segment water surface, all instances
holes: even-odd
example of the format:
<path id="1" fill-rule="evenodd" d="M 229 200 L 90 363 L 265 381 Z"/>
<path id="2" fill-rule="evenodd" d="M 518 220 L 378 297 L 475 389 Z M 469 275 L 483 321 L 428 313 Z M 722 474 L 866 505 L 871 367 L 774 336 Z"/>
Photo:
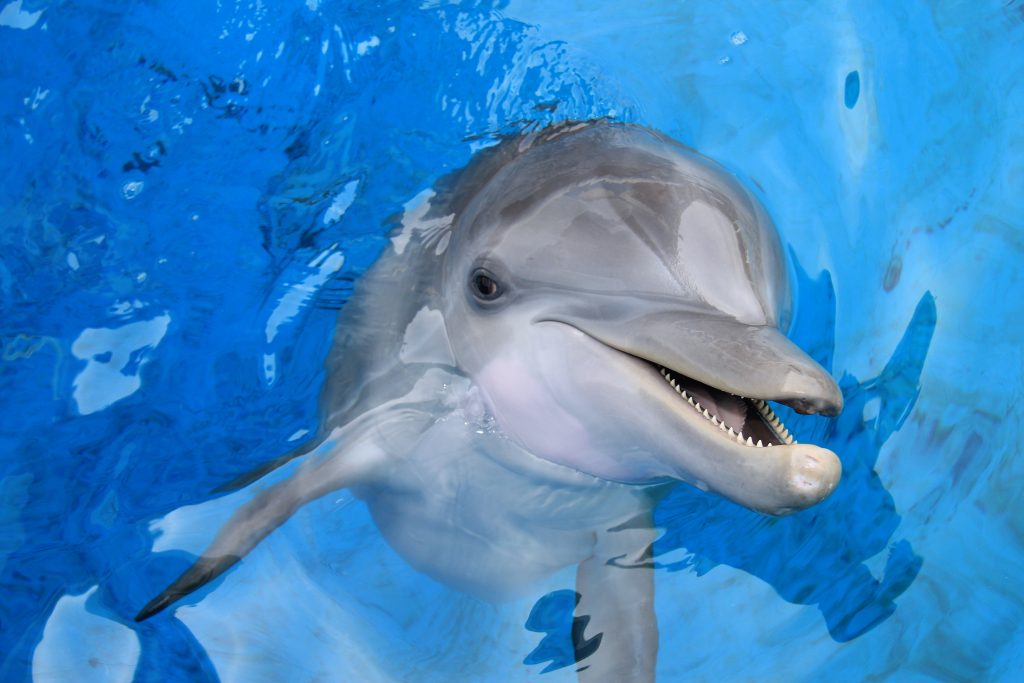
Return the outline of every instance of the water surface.
<path id="1" fill-rule="evenodd" d="M 787 418 L 800 440 L 821 440 L 843 457 L 845 478 L 826 504 L 784 520 L 771 520 L 683 486 L 658 508 L 657 609 L 661 627 L 660 680 L 1015 680 L 1024 666 L 1024 521 L 1020 492 L 1024 212 L 1024 6 L 1019 1 L 885 3 L 593 2 L 342 3 L 62 2 L 15 0 L 0 6 L 0 418 L 0 679 L 16 681 L 375 680 L 574 680 L 570 643 L 572 571 L 557 575 L 528 599 L 495 606 L 455 593 L 412 571 L 380 538 L 363 506 L 344 491 L 310 505 L 223 579 L 184 601 L 174 614 L 136 625 L 130 617 L 202 548 L 247 492 L 216 498 L 211 489 L 288 448 L 316 427 L 316 399 L 335 314 L 382 246 L 390 225 L 444 174 L 463 165 L 493 134 L 568 118 L 610 117 L 658 128 L 724 163 L 765 201 L 791 254 L 797 297 L 792 336 L 840 379 L 848 407 L 838 419 Z"/>

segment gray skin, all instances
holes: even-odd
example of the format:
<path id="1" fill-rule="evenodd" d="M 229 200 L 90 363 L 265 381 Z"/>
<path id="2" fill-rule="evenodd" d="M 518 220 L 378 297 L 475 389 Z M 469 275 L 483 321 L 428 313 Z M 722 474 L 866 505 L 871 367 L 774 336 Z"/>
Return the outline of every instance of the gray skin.
<path id="1" fill-rule="evenodd" d="M 759 202 L 716 163 L 643 127 L 599 123 L 570 123 L 510 139 L 479 154 L 464 171 L 444 182 L 403 224 L 340 316 L 321 400 L 322 428 L 310 444 L 234 482 L 243 485 L 298 454 L 308 456 L 294 475 L 262 492 L 236 512 L 195 565 L 138 614 L 141 621 L 224 572 L 307 502 L 346 486 L 366 502 L 384 537 L 411 565 L 446 584 L 493 601 L 526 593 L 535 582 L 566 566 L 577 566 L 578 615 L 589 617 L 586 638 L 601 634 L 598 649 L 581 661 L 580 680 L 653 681 L 658 639 L 650 558 L 652 509 L 669 485 L 681 480 L 771 516 L 805 509 L 830 495 L 841 474 L 836 454 L 814 445 L 792 443 L 784 427 L 759 412 L 754 398 L 784 403 L 803 413 L 838 414 L 843 400 L 834 379 L 782 334 L 790 293 L 777 233 Z"/>

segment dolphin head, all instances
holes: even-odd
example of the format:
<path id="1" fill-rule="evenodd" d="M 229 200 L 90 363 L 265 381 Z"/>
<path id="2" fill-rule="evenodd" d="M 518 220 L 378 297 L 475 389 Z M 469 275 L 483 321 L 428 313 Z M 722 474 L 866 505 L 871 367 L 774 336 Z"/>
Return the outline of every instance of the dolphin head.
<path id="1" fill-rule="evenodd" d="M 505 143 L 500 165 L 477 184 L 455 215 L 441 280 L 447 330 L 458 365 L 475 381 L 501 430 L 534 456 L 604 480 L 650 485 L 674 478 L 720 494 L 744 506 L 771 514 L 786 514 L 815 504 L 831 493 L 842 471 L 835 453 L 813 445 L 795 443 L 767 402 L 783 403 L 803 413 L 837 414 L 843 405 L 839 389 L 829 374 L 783 335 L 790 295 L 785 263 L 775 228 L 759 202 L 715 162 L 651 131 L 633 125 L 573 124 Z"/>

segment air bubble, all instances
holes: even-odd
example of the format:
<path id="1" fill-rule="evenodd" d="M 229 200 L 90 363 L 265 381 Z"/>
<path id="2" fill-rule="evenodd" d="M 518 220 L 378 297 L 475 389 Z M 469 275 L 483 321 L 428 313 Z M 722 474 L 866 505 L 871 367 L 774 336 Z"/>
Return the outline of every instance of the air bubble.
<path id="1" fill-rule="evenodd" d="M 849 72 L 845 80 L 844 89 L 844 104 L 848 109 L 852 109 L 856 104 L 859 98 L 860 90 L 860 81 L 859 72 L 855 70 Z"/>
<path id="2" fill-rule="evenodd" d="M 144 183 L 141 181 L 132 181 L 125 183 L 122 187 L 122 195 L 127 200 L 131 200 L 138 196 L 142 191 L 144 187 Z"/>

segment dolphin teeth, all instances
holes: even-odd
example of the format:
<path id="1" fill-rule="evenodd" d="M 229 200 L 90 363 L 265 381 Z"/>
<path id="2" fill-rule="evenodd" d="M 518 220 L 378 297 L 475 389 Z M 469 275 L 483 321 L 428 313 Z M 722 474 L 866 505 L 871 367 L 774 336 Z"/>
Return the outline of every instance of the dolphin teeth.
<path id="1" fill-rule="evenodd" d="M 759 442 L 762 447 L 770 447 L 774 445 L 789 445 L 795 443 L 788 430 L 766 400 L 762 399 L 752 399 L 751 402 L 757 409 L 763 419 L 775 432 L 780 441 L 779 444 Z"/>
<path id="2" fill-rule="evenodd" d="M 738 396 L 753 406 L 766 423 L 774 430 L 780 443 L 774 443 L 770 441 L 759 440 L 755 443 L 752 437 L 746 436 L 730 427 L 707 409 L 686 390 L 679 378 L 674 375 L 672 371 L 664 367 L 659 367 L 659 373 L 693 408 L 721 430 L 741 444 L 753 447 L 768 448 L 777 445 L 790 445 L 798 443 L 772 408 L 768 401 L 764 399 Z"/>

